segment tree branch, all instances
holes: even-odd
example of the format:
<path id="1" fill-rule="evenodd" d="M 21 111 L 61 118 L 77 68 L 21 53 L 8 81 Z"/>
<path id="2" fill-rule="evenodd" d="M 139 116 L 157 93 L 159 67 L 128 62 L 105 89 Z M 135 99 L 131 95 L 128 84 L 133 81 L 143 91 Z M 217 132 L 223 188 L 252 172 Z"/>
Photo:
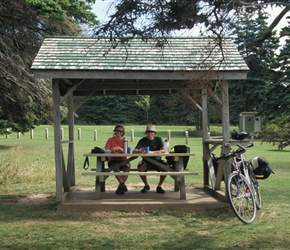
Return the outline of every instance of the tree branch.
<path id="1" fill-rule="evenodd" d="M 245 46 L 248 48 L 258 47 L 261 46 L 264 41 L 269 38 L 270 38 L 274 29 L 279 23 L 282 19 L 290 10 L 290 4 L 287 4 L 283 10 L 280 13 L 273 21 L 269 27 L 264 31 L 262 35 L 255 40 L 250 43 L 249 43 Z"/>

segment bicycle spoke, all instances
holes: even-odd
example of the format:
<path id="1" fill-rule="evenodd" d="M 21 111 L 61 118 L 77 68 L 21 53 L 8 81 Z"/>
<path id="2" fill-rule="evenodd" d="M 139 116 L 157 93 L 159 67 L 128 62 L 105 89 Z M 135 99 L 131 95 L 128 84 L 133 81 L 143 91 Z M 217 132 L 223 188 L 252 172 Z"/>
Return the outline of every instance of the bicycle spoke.
<path id="1" fill-rule="evenodd" d="M 228 179 L 227 192 L 231 207 L 238 218 L 244 223 L 248 224 L 253 222 L 255 218 L 256 214 L 256 206 L 254 196 L 254 194 L 251 188 L 249 183 L 247 181 L 244 176 L 240 175 L 237 173 L 231 173 Z"/>

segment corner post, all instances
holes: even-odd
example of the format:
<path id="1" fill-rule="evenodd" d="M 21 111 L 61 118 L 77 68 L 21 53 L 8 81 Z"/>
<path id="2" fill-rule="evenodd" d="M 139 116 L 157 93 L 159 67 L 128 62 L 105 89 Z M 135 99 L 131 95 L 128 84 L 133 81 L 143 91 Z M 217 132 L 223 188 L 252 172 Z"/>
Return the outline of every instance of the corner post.
<path id="1" fill-rule="evenodd" d="M 222 153 L 226 153 L 226 154 L 230 152 L 230 123 L 229 110 L 228 81 L 224 80 L 221 81 L 222 101 L 222 130 L 223 138 Z M 224 173 L 224 178 L 225 183 L 227 183 L 227 179 L 229 175 L 231 172 L 231 168 L 230 164 L 225 164 Z"/>
<path id="2" fill-rule="evenodd" d="M 54 79 L 52 81 L 53 99 L 53 103 L 54 125 L 54 134 L 55 156 L 55 163 L 56 185 L 56 199 L 58 202 L 62 201 L 63 195 L 63 180 L 62 163 L 63 165 L 62 158 L 62 154 L 61 135 L 61 131 L 60 110 L 60 100 L 59 81 Z"/>

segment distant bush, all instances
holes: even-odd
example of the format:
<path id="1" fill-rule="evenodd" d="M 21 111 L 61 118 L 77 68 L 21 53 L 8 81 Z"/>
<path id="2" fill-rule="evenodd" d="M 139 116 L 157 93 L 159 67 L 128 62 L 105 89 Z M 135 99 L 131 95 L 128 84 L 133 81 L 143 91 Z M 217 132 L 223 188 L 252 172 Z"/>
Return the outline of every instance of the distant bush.
<path id="1" fill-rule="evenodd" d="M 278 149 L 281 150 L 290 144 L 290 127 L 289 123 L 285 123 L 287 124 L 270 124 L 260 131 L 256 131 L 256 137 L 261 140 L 261 143 L 272 143 L 273 145 L 278 144 Z"/>

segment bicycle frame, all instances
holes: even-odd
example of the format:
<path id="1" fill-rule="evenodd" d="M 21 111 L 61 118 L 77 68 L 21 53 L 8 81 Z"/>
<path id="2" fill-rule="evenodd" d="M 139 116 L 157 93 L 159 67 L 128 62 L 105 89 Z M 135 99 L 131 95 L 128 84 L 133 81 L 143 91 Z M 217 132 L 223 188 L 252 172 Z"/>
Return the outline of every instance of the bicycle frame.
<path id="1" fill-rule="evenodd" d="M 251 181 L 249 176 L 248 165 L 248 161 L 247 163 L 244 155 L 243 153 L 239 155 L 240 159 L 239 161 L 235 155 L 233 158 L 233 162 L 232 166 L 234 169 L 234 171 L 241 172 L 239 173 L 243 174 L 248 182 L 251 183 Z"/>

